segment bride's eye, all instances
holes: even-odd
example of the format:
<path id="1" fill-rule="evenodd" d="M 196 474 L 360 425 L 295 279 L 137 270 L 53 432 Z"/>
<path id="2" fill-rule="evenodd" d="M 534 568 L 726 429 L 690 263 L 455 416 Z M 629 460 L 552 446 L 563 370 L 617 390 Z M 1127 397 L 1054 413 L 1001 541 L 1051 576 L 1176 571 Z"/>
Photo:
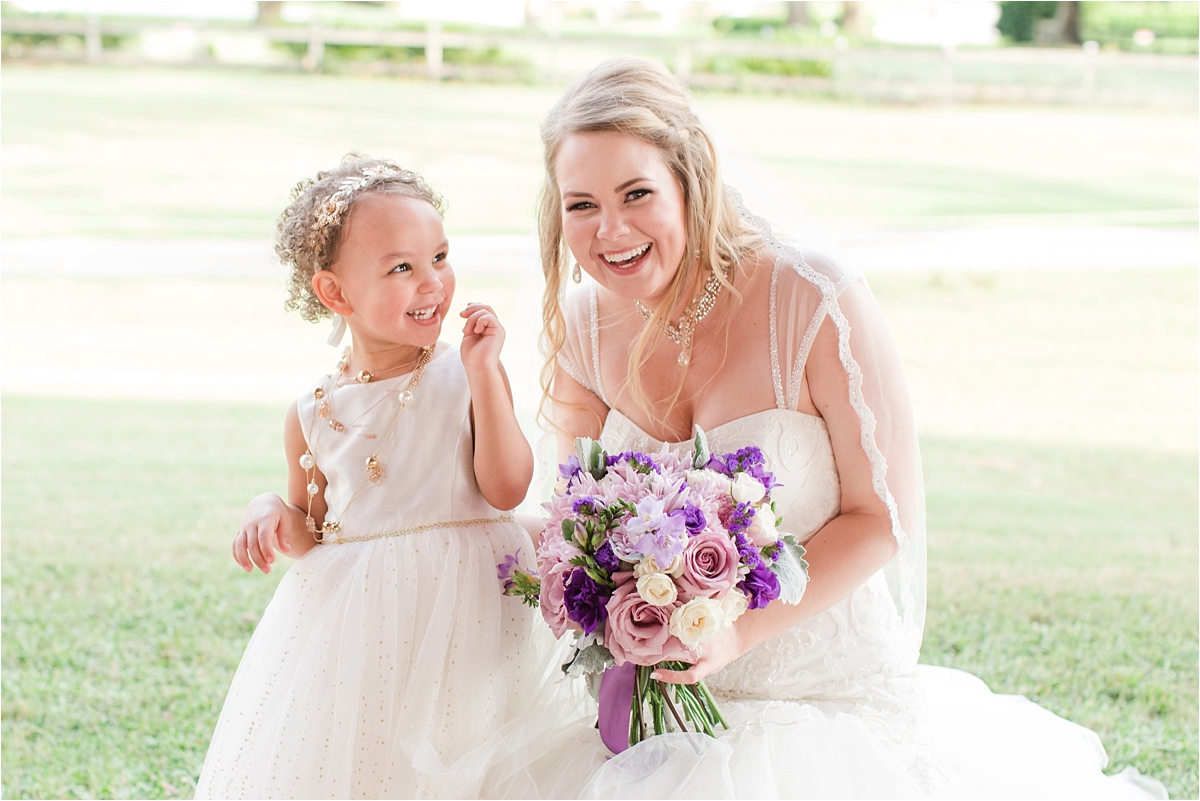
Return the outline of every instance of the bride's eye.
<path id="1" fill-rule="evenodd" d="M 583 210 L 591 208 L 595 208 L 595 204 L 589 201 L 581 201 L 576 203 L 568 205 L 565 209 L 569 212 Z"/>
<path id="2" fill-rule="evenodd" d="M 652 193 L 652 190 L 644 188 L 638 188 L 627 193 L 626 198 L 628 200 L 636 200 L 646 196 Z"/>

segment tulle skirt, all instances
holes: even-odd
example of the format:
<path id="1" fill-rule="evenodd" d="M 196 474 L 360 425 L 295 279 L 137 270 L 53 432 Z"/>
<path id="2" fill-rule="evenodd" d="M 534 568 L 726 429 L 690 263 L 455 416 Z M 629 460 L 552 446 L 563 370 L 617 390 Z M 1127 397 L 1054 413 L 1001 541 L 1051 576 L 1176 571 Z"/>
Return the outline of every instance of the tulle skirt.
<path id="1" fill-rule="evenodd" d="M 533 553 L 526 532 L 514 523 L 494 523 L 315 548 L 292 566 L 279 585 L 244 653 L 213 736 L 197 790 L 196 798 L 333 798 L 469 797 L 528 792 L 526 768 L 558 733 L 554 721 L 577 723 L 584 717 L 557 670 L 556 645 L 536 612 L 501 594 L 495 567 L 510 552 Z"/>
<path id="2" fill-rule="evenodd" d="M 1163 785 L 1130 769 L 1111 777 L 1101 773 L 1108 760 L 1096 734 L 1061 718 L 1022 697 L 993 694 L 978 678 L 957 670 L 921 666 L 915 673 L 926 704 L 919 729 L 906 741 L 896 743 L 843 702 L 725 701 L 720 705 L 732 728 L 716 740 L 702 735 L 671 734 L 654 737 L 610 759 L 593 755 L 594 771 L 580 774 L 588 759 L 581 749 L 572 755 L 573 768 L 544 778 L 544 787 L 559 796 L 612 799 L 633 798 L 1167 798 Z M 597 733 L 591 740 L 581 735 L 576 745 L 604 752 Z M 570 788 L 570 770 L 587 777 Z"/>

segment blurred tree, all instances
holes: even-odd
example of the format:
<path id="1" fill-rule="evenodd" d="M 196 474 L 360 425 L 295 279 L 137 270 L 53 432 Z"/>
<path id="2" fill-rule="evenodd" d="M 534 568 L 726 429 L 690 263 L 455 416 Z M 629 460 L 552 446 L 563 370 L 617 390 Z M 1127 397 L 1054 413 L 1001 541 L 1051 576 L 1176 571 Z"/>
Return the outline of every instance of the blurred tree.
<path id="1" fill-rule="evenodd" d="M 1057 29 L 1057 40 L 1062 43 L 1073 44 L 1080 44 L 1082 40 L 1080 34 L 1080 2 L 1075 0 L 1068 2 L 1059 2 L 1054 17 Z"/>
<path id="2" fill-rule="evenodd" d="M 281 22 L 281 15 L 283 3 L 282 0 L 273 1 L 261 0 L 257 4 L 257 13 L 256 22 L 260 25 L 264 25 L 277 24 Z"/>
<path id="3" fill-rule="evenodd" d="M 857 0 L 846 0 L 842 16 L 841 27 L 847 31 L 857 34 L 865 33 L 862 28 L 869 23 L 863 13 L 862 4 Z"/>
<path id="4" fill-rule="evenodd" d="M 1031 42 L 1034 38 L 1035 23 L 1039 20 L 1054 19 L 1059 3 L 1036 0 L 1030 2 L 1005 0 L 999 3 L 1001 14 L 996 26 L 1000 34 L 1012 42 Z"/>

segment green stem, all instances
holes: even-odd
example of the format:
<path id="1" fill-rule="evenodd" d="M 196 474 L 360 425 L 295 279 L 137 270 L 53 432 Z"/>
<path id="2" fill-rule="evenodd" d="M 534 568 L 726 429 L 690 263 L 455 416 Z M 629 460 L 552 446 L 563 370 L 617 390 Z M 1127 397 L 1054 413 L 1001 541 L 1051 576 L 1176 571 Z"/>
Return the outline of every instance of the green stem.
<path id="1" fill-rule="evenodd" d="M 696 687 L 698 687 L 703 696 L 709 710 L 715 719 L 724 729 L 729 730 L 728 724 L 721 713 L 718 705 L 710 690 L 706 686 L 703 681 L 697 683 Z"/>

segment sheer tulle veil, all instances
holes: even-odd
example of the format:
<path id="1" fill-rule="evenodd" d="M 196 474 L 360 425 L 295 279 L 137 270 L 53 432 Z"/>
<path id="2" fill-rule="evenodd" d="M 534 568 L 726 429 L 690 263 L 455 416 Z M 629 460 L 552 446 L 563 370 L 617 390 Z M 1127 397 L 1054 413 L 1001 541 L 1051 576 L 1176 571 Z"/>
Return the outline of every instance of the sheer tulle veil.
<path id="1" fill-rule="evenodd" d="M 915 663 L 922 639 L 926 603 L 925 538 L 925 504 L 920 454 L 908 388 L 892 336 L 861 272 L 855 268 L 826 228 L 759 161 L 709 118 L 700 119 L 714 146 L 722 180 L 744 220 L 757 231 L 783 262 L 820 293 L 778 291 L 776 317 L 770 321 L 779 352 L 773 359 L 773 369 L 781 370 L 785 397 L 776 399 L 782 407 L 795 408 L 805 361 L 819 327 L 828 319 L 837 329 L 840 361 L 846 374 L 851 403 L 861 424 L 861 444 L 871 464 L 874 489 L 888 510 L 899 550 L 884 570 Z"/>

